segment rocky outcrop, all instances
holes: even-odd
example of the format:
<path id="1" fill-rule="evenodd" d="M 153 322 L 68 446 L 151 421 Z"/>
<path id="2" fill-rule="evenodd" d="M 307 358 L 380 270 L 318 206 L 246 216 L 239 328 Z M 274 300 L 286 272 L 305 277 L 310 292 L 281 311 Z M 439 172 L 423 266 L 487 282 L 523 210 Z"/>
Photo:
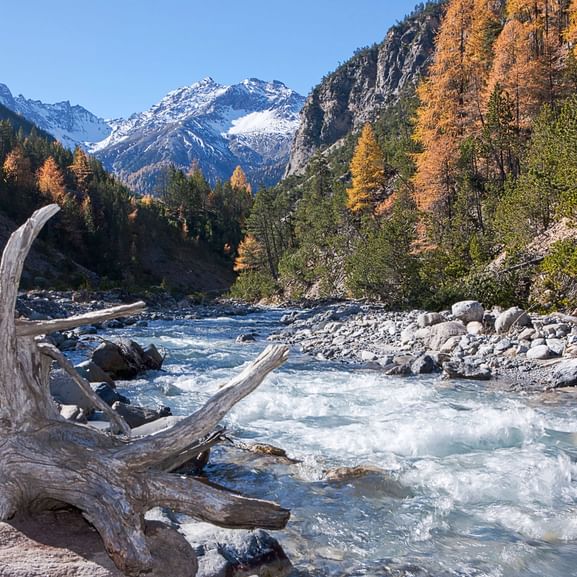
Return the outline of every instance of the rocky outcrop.
<path id="1" fill-rule="evenodd" d="M 308 97 L 301 113 L 300 124 L 294 140 L 286 175 L 302 174 L 309 159 L 320 149 L 326 149 L 368 121 L 373 121 L 384 109 L 395 104 L 401 95 L 409 90 L 425 72 L 433 54 L 435 36 L 439 26 L 442 10 L 442 5 L 432 5 L 410 16 L 401 23 L 391 28 L 382 43 L 360 51 L 316 86 Z"/>

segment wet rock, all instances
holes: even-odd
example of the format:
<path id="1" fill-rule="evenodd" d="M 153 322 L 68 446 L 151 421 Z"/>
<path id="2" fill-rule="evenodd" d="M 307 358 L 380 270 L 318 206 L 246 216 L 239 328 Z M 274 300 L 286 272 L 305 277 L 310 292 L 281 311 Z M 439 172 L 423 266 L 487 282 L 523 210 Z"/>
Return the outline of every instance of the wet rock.
<path id="1" fill-rule="evenodd" d="M 238 335 L 235 341 L 237 343 L 245 343 L 252 342 L 256 341 L 256 335 L 253 333 L 250 333 L 246 334 L 242 334 Z"/>
<path id="2" fill-rule="evenodd" d="M 455 361 L 450 361 L 443 364 L 443 376 L 446 378 L 457 378 L 477 380 L 490 380 L 492 376 L 491 368 L 483 365 L 478 366 L 471 363 Z"/>
<path id="3" fill-rule="evenodd" d="M 164 361 L 164 356 L 160 353 L 155 345 L 151 343 L 144 350 L 145 366 L 147 370 L 160 370 Z"/>
<path id="4" fill-rule="evenodd" d="M 428 374 L 432 373 L 437 369 L 437 365 L 435 361 L 431 356 L 427 354 L 423 354 L 413 361 L 411 365 L 411 372 L 416 375 L 421 374 Z"/>
<path id="5" fill-rule="evenodd" d="M 156 370 L 161 369 L 163 358 L 154 345 L 149 345 L 145 351 L 138 343 L 128 339 L 123 339 L 117 342 L 105 341 L 94 350 L 92 354 L 92 361 L 106 372 L 114 379 L 130 379 L 149 369 Z"/>
<path id="6" fill-rule="evenodd" d="M 526 312 L 518 307 L 511 307 L 498 316 L 495 321 L 495 330 L 499 335 L 508 332 L 513 326 L 518 327 L 530 326 L 531 322 L 530 318 Z"/>
<path id="7" fill-rule="evenodd" d="M 390 497 L 401 499 L 407 498 L 413 496 L 412 491 L 407 487 L 401 484 L 399 480 L 391 476 L 387 471 L 371 465 L 361 465 L 354 467 L 341 467 L 328 470 L 324 472 L 324 480 L 335 485 L 347 483 L 353 483 L 357 489 L 365 489 L 372 494 L 376 493 Z"/>
<path id="8" fill-rule="evenodd" d="M 115 388 L 114 380 L 100 367 L 92 361 L 85 361 L 75 366 L 75 368 L 80 375 L 91 383 L 98 383 L 105 382 Z"/>
<path id="9" fill-rule="evenodd" d="M 270 535 L 262 530 L 248 532 L 217 529 L 199 523 L 195 525 L 185 525 L 181 529 L 193 546 L 198 559 L 199 567 L 197 577 L 246 577 L 250 576 L 265 577 L 288 577 L 292 570 L 292 566 L 280 544 Z"/>
<path id="10" fill-rule="evenodd" d="M 163 417 L 171 416 L 171 411 L 169 407 L 162 407 L 158 410 L 135 406 L 116 401 L 112 406 L 113 409 L 122 416 L 131 428 L 136 428 L 155 421 Z"/>
<path id="11" fill-rule="evenodd" d="M 485 312 L 483 306 L 478 301 L 472 300 L 457 302 L 452 307 L 452 315 L 466 324 L 475 321 L 479 322 L 483 320 L 484 312 Z"/>
<path id="12" fill-rule="evenodd" d="M 84 325 L 73 330 L 73 333 L 77 336 L 79 336 L 94 335 L 98 333 L 98 330 L 95 326 L 91 325 Z"/>
<path id="13" fill-rule="evenodd" d="M 111 387 L 108 383 L 104 382 L 100 383 L 96 383 L 91 385 L 94 392 L 105 402 L 111 407 L 115 402 L 120 402 L 126 404 L 130 404 L 130 400 L 126 397 L 118 392 L 115 388 Z"/>

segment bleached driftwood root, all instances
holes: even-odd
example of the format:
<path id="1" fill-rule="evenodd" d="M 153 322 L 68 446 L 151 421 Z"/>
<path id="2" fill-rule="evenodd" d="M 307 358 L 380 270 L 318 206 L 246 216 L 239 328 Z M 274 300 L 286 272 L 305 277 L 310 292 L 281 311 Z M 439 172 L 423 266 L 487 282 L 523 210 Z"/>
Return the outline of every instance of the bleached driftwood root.
<path id="1" fill-rule="evenodd" d="M 35 338 L 46 333 L 135 313 L 143 309 L 143 302 L 61 320 L 39 322 L 14 320 L 17 292 L 24 261 L 32 243 L 43 226 L 59 209 L 55 204 L 37 211 L 10 239 L 5 248 L 0 265 L 0 520 L 6 520 L 18 512 L 65 504 L 77 507 L 100 533 L 107 551 L 117 566 L 128 575 L 141 575 L 151 568 L 151 558 L 144 531 L 144 512 L 156 506 L 167 507 L 223 527 L 280 529 L 286 525 L 290 512 L 270 502 L 247 498 L 205 484 L 193 478 L 182 477 L 168 473 L 215 443 L 221 434 L 215 428 L 224 415 L 237 403 L 255 389 L 270 372 L 285 362 L 289 350 L 282 346 L 270 346 L 248 367 L 195 413 L 166 432 L 132 441 L 64 420 L 59 414 L 49 392 L 49 371 L 52 360 L 60 364 L 99 407 L 107 412 L 116 428 L 127 435 L 129 431 L 125 422 L 94 395 L 89 385 L 57 349 Z"/>

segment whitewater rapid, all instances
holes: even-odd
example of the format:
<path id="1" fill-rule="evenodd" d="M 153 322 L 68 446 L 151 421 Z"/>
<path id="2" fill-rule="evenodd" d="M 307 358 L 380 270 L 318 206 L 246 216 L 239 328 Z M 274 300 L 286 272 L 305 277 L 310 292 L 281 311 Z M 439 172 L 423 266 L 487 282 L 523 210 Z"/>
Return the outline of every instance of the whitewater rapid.
<path id="1" fill-rule="evenodd" d="M 442 380 L 438 377 L 394 377 L 353 367 L 314 360 L 294 351 L 289 362 L 231 412 L 224 423 L 234 438 L 278 445 L 301 463 L 288 465 L 244 454 L 231 458 L 230 451 L 214 450 L 207 473 L 211 480 L 253 496 L 274 500 L 293 511 L 287 530 L 275 534 L 298 570 L 315 575 L 380 575 L 385 567 L 416 566 L 427 574 L 496 577 L 568 577 L 577 573 L 577 406 L 573 403 L 544 403 L 539 399 L 503 391 L 486 383 Z M 169 405 L 176 415 L 186 415 L 197 408 L 266 346 L 266 336 L 277 327 L 281 311 L 270 311 L 243 317 L 150 323 L 148 327 L 134 327 L 120 331 L 143 344 L 153 342 L 168 351 L 165 372 L 148 374 L 147 378 L 119 385 L 138 405 Z M 323 473 L 333 467 L 376 466 L 385 472 L 338 483 L 328 483 Z M 249 332 L 259 333 L 256 343 L 235 344 L 236 335 Z"/>

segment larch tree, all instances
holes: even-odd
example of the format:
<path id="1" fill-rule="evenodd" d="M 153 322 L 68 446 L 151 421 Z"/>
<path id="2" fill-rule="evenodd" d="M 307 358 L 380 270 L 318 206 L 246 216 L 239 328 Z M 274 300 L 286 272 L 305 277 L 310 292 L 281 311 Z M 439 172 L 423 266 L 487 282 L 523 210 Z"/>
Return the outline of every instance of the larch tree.
<path id="1" fill-rule="evenodd" d="M 451 198 L 455 193 L 457 165 L 460 144 L 473 120 L 468 112 L 475 106 L 470 103 L 475 94 L 471 89 L 471 62 L 466 56 L 467 41 L 470 34 L 476 4 L 475 0 L 452 0 L 449 4 L 437 38 L 435 57 L 430 69 L 428 78 L 418 87 L 418 95 L 421 103 L 417 111 L 415 131 L 415 137 L 424 149 L 416 155 L 416 170 L 414 181 L 416 192 L 415 198 L 419 209 L 428 211 Z"/>
<path id="2" fill-rule="evenodd" d="M 253 192 L 252 191 L 252 187 L 248 181 L 245 173 L 239 164 L 234 170 L 232 175 L 230 179 L 230 184 L 233 189 L 243 190 L 249 193 Z"/>
<path id="3" fill-rule="evenodd" d="M 352 185 L 347 191 L 347 205 L 351 212 L 356 213 L 363 211 L 375 203 L 377 197 L 384 189 L 386 183 L 384 165 L 384 156 L 379 146 L 372 126 L 367 123 L 363 127 L 352 158 L 350 166 L 352 177 Z"/>
<path id="4" fill-rule="evenodd" d="M 37 181 L 40 192 L 53 202 L 62 205 L 66 194 L 66 190 L 64 181 L 64 177 L 59 167 L 53 157 L 49 156 L 37 172 Z"/>
<path id="5" fill-rule="evenodd" d="M 238 248 L 238 253 L 234 265 L 234 271 L 239 272 L 258 269 L 263 263 L 264 259 L 264 249 L 257 239 L 253 235 L 248 234 L 242 240 Z"/>
<path id="6" fill-rule="evenodd" d="M 21 147 L 17 146 L 8 153 L 3 164 L 3 171 L 9 181 L 22 188 L 32 188 L 35 184 L 34 175 L 32 171 L 30 159 L 25 154 Z"/>
<path id="7" fill-rule="evenodd" d="M 89 187 L 90 181 L 93 175 L 93 171 L 90 165 L 88 157 L 84 151 L 80 147 L 76 147 L 74 151 L 73 161 L 69 168 L 74 176 L 77 187 L 80 192 L 86 193 Z"/>

